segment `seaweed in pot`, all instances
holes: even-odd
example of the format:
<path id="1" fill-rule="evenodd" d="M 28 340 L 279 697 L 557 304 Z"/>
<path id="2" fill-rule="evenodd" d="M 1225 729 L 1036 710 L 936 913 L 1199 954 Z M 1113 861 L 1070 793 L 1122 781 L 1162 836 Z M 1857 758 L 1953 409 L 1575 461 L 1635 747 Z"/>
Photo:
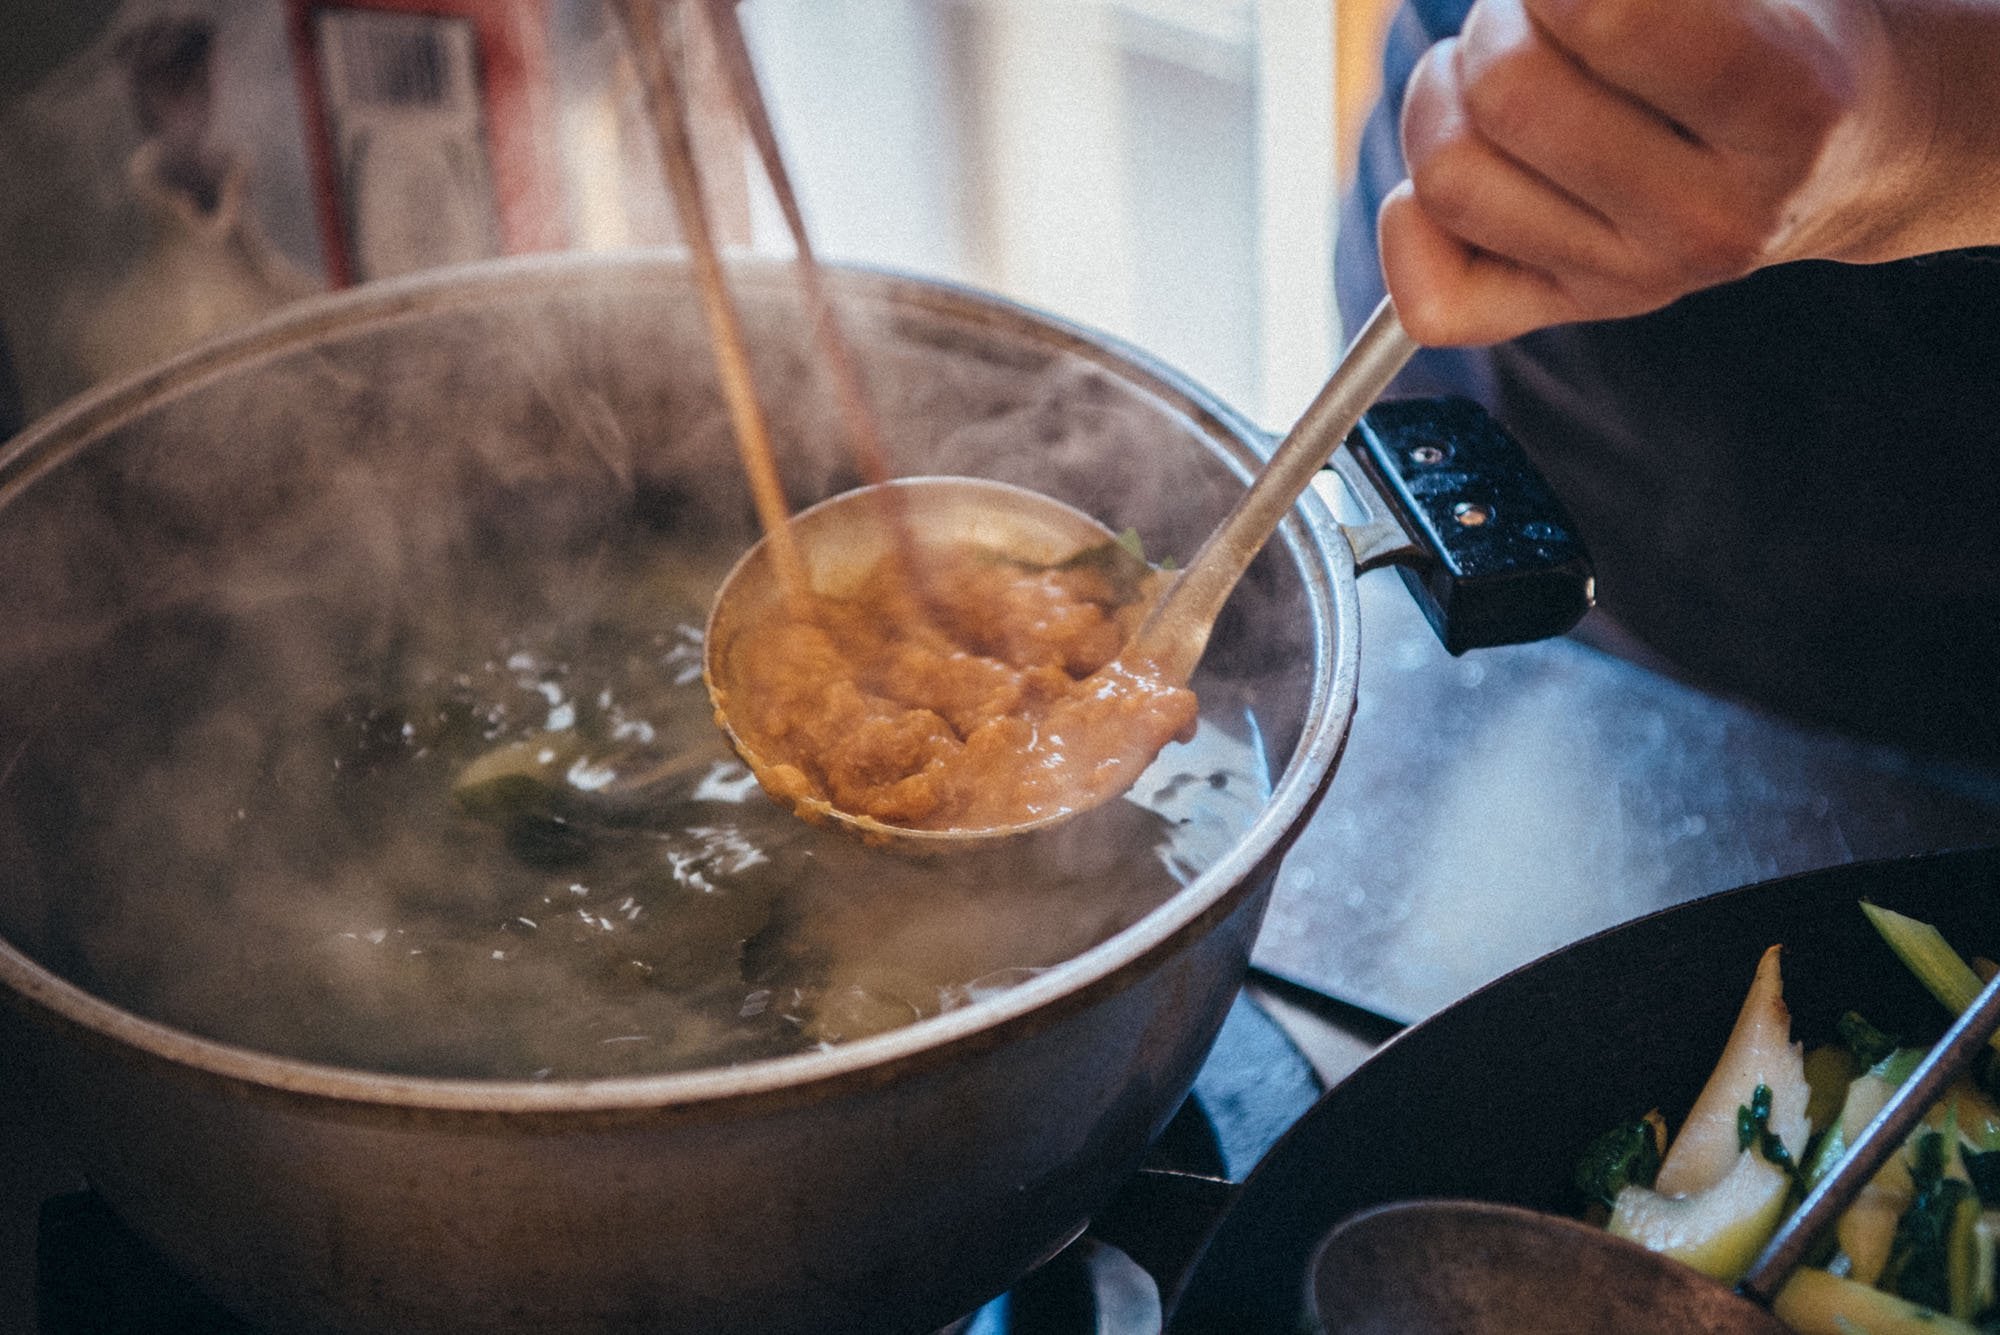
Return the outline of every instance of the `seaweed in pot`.
<path id="1" fill-rule="evenodd" d="M 75 925 L 76 971 L 101 995 L 194 1032 L 280 1054 L 394 1073 L 501 1078 L 584 1078 L 729 1064 L 867 1036 L 955 1007 L 1070 957 L 1144 915 L 1230 844 L 1264 799 L 1266 765 L 1242 719 L 1208 718 L 1191 744 L 1175 747 L 1138 793 L 1082 824 L 962 858 L 911 861 L 802 824 L 762 793 L 716 732 L 700 680 L 701 622 L 716 563 L 669 536 L 636 523 L 569 557 L 552 581 L 561 599 L 526 609 L 507 581 L 471 582 L 454 606 L 401 633 L 385 655 L 359 657 L 293 683 L 270 680 L 253 619 L 204 622 L 228 671 L 264 678 L 162 716 L 144 708 L 83 754 L 68 845 L 85 911 Z M 138 631 L 120 657 L 152 666 L 188 627 L 181 615 Z"/>

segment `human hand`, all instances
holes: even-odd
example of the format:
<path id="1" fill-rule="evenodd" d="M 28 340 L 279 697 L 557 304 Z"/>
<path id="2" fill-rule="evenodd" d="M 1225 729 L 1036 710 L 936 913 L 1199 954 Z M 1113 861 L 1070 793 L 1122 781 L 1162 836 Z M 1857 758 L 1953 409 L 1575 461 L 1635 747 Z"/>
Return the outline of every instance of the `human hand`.
<path id="1" fill-rule="evenodd" d="M 1380 252 L 1389 289 L 1412 336 L 1431 346 L 1495 342 L 1544 325 L 1638 314 L 1775 261 L 1818 257 L 1867 262 L 1984 238 L 1924 223 L 1924 214 L 1966 213 L 1965 189 L 1947 175 L 1954 161 L 1990 183 L 2000 149 L 1975 135 L 1957 136 L 1942 87 L 1971 63 L 1939 44 L 1975 42 L 1969 54 L 1994 67 L 2000 5 L 1983 0 L 1672 0 L 1476 0 L 1459 37 L 1438 44 L 1420 62 L 1407 92 L 1402 131 L 1410 178 L 1386 199 L 1380 217 Z M 1956 7 L 1948 22 L 1923 11 Z"/>

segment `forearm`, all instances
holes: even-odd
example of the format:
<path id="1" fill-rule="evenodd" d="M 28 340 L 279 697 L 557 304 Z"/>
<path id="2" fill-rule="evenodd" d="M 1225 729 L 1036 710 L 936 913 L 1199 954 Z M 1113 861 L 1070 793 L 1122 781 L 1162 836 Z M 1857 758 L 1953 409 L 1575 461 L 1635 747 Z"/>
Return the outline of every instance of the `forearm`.
<path id="1" fill-rule="evenodd" d="M 2000 244 L 2000 0 L 1877 0 L 1892 51 L 1896 85 L 1905 91 L 1894 136 L 1885 135 L 1885 157 L 1899 153 L 1906 167 L 1900 198 L 1883 210 L 1881 229 L 1826 257 L 1867 263 L 1966 247 Z"/>

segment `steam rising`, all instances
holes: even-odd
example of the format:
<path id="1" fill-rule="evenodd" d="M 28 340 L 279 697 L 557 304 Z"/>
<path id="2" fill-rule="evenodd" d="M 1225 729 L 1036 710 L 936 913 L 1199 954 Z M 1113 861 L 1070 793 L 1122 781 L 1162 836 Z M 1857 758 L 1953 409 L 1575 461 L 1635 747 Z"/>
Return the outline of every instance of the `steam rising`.
<path id="1" fill-rule="evenodd" d="M 977 862 L 910 863 L 808 830 L 764 800 L 716 745 L 699 683 L 686 669 L 712 584 L 754 536 L 698 313 L 675 271 L 620 263 L 494 286 L 256 363 L 175 396 L 0 506 L 0 845 L 0 931 L 58 972 L 137 1008 L 237 1042 L 353 1064 L 446 1074 L 592 1074 L 723 1062 L 862 1036 L 1033 975 L 1137 920 L 1215 856 L 1254 815 L 1267 781 L 1246 701 L 1277 758 L 1289 753 L 1308 671 L 1293 582 L 1265 562 L 1244 595 L 1259 628 L 1200 689 L 1209 708 L 1198 747 L 1166 755 L 1131 802 Z M 997 475 L 1048 491 L 1184 560 L 1238 485 L 1170 413 L 1085 361 L 964 317 L 887 303 L 849 311 L 898 469 Z M 628 770 L 693 756 L 655 796 L 675 818 L 612 813 L 582 861 L 524 860 L 519 840 L 450 806 L 451 777 L 480 749 L 573 728 L 582 710 L 629 742 L 615 757 Z M 852 482 L 781 274 L 750 270 L 741 282 L 759 378 L 795 506 Z"/>
<path id="2" fill-rule="evenodd" d="M 23 95 L 0 107 L 0 320 L 29 419 L 102 378 L 136 368 L 215 331 L 321 287 L 320 258 L 303 141 L 295 134 L 261 133 L 256 127 L 299 125 L 302 119 L 293 78 L 287 30 L 259 0 L 122 0 L 95 40 Z M 171 126 L 150 114 L 144 90 L 148 62 L 174 89 L 184 97 Z M 184 168 L 189 157 L 203 157 L 217 178 L 190 189 Z M 70 24 L 67 19 L 20 38 L 28 56 Z"/>

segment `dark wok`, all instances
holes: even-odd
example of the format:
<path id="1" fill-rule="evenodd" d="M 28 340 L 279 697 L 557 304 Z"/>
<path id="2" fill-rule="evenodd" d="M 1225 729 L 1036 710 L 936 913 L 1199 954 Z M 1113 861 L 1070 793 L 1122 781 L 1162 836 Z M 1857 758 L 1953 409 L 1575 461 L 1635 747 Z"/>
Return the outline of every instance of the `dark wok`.
<path id="1" fill-rule="evenodd" d="M 1761 952 L 1774 942 L 1785 945 L 1785 994 L 1798 1040 L 1830 1042 L 1838 1015 L 1853 1007 L 1892 1032 L 1931 1039 L 1949 1019 L 1890 953 L 1856 906 L 1864 898 L 1933 922 L 1963 954 L 2000 951 L 2000 849 L 1979 849 L 1836 867 L 1718 894 L 1622 925 L 1530 963 L 1399 1035 L 1320 1100 L 1253 1171 L 1186 1283 L 1169 1329 L 1175 1332 L 1293 1332 L 1300 1328 L 1311 1252 L 1331 1225 L 1372 1204 L 1424 1197 L 1463 1197 L 1576 1214 L 1582 1203 L 1570 1185 L 1575 1159 L 1596 1132 L 1657 1106 L 1676 1127 L 1715 1063 Z"/>

